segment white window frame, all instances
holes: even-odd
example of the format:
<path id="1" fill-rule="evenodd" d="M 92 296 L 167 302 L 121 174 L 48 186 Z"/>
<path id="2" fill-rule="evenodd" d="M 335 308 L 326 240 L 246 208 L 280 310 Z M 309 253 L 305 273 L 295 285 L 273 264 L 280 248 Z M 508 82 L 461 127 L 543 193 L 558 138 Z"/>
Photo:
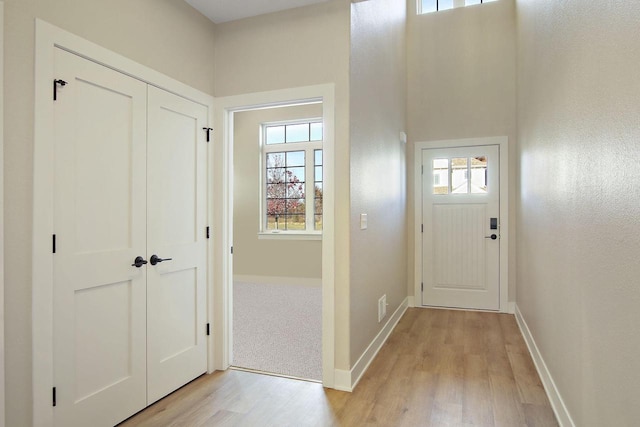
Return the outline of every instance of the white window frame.
<path id="1" fill-rule="evenodd" d="M 261 160 L 260 167 L 260 186 L 261 192 L 259 227 L 258 239 L 322 240 L 322 230 L 315 230 L 315 192 L 308 189 L 315 187 L 315 150 L 323 150 L 323 140 L 318 141 L 266 144 L 266 128 L 274 126 L 284 126 L 288 125 L 322 123 L 323 119 L 319 117 L 312 118 L 262 123 L 260 131 Z M 268 153 L 291 152 L 305 151 L 305 214 L 306 230 L 270 230 L 266 228 L 267 207 L 266 174 L 266 158 Z M 324 177 L 324 158 L 323 160 L 323 179 Z"/>
<path id="2" fill-rule="evenodd" d="M 475 4 L 466 4 L 467 0 L 453 0 L 453 7 L 445 9 L 440 9 L 438 4 L 436 10 L 432 11 L 426 11 L 426 12 L 422 10 L 422 0 L 417 0 L 417 14 L 419 15 L 433 13 L 442 11 L 446 10 L 450 10 L 462 7 L 473 6 L 477 6 L 482 4 L 489 3 L 497 1 L 498 0 L 480 0 L 479 4 L 473 3 Z"/>

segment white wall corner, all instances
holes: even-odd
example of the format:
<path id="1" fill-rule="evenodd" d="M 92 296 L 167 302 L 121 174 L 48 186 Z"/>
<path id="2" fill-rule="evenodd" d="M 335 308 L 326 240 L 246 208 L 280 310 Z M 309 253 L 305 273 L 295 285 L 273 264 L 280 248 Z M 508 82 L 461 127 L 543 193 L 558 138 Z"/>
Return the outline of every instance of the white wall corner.
<path id="1" fill-rule="evenodd" d="M 415 302 L 415 296 L 411 295 L 407 297 L 408 305 L 409 308 L 413 308 L 416 307 Z"/>
<path id="2" fill-rule="evenodd" d="M 548 396 L 558 422 L 561 427 L 576 427 L 565 404 L 546 364 L 538 348 L 525 320 L 516 303 L 513 303 L 517 323 L 524 338 L 536 368 Z"/>
<path id="3" fill-rule="evenodd" d="M 507 313 L 511 314 L 515 314 L 516 306 L 516 305 L 515 301 L 509 301 L 507 307 Z"/>
<path id="4" fill-rule="evenodd" d="M 406 297 L 390 317 L 384 326 L 372 341 L 358 360 L 349 371 L 335 369 L 335 382 L 334 389 L 352 392 L 382 347 L 409 306 L 409 297 Z"/>

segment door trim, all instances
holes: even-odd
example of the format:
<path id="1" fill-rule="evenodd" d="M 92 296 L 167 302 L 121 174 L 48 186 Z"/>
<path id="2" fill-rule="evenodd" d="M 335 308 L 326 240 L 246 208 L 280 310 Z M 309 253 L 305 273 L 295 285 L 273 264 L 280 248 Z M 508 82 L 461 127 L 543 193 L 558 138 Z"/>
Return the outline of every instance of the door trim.
<path id="1" fill-rule="evenodd" d="M 5 344 L 4 331 L 5 325 L 4 302 L 4 218 L 3 214 L 4 210 L 4 153 L 4 142 L 3 138 L 4 132 L 3 122 L 4 112 L 4 103 L 3 84 L 0 84 L 0 117 L 0 244 L 0 329 L 0 405 L 0 427 L 5 427 Z M 0 0 L 0 82 L 4 82 L 4 78 L 3 74 L 4 68 L 4 2 Z"/>
<path id="2" fill-rule="evenodd" d="M 508 289 L 509 289 L 508 276 L 509 246 L 509 189 L 508 182 L 509 172 L 508 137 L 494 137 L 416 142 L 414 150 L 414 218 L 414 303 L 416 307 L 422 307 L 421 289 L 422 275 L 422 234 L 421 230 L 422 220 L 422 150 L 431 149 L 495 145 L 499 146 L 500 166 L 499 174 L 500 190 L 499 198 L 500 220 L 500 261 L 499 280 L 500 298 L 499 311 L 505 313 L 510 312 Z"/>
<path id="3" fill-rule="evenodd" d="M 51 404 L 51 392 L 53 385 L 53 330 L 52 326 L 53 312 L 53 255 L 51 251 L 51 238 L 53 231 L 53 108 L 51 86 L 54 76 L 54 48 L 60 48 L 129 76 L 207 107 L 209 124 L 213 121 L 213 97 L 111 51 L 41 20 L 35 19 L 35 125 L 34 129 L 33 198 L 32 277 L 32 352 L 33 426 L 53 426 L 53 408 Z M 212 149 L 208 146 L 209 183 L 213 174 L 211 156 Z M 207 275 L 207 293 L 211 296 L 213 289 L 210 269 Z M 213 239 L 209 239 L 207 251 L 209 260 L 213 251 Z M 207 305 L 207 318 L 212 319 L 212 307 Z M 212 213 L 210 208 L 207 214 L 208 223 L 212 224 Z M 210 187 L 207 191 L 209 198 L 207 205 L 212 207 Z M 208 337 L 208 349 L 211 349 L 212 337 Z M 214 368 L 209 364 L 208 369 Z"/>
<path id="4" fill-rule="evenodd" d="M 335 278 L 335 238 L 334 217 L 335 195 L 334 169 L 335 155 L 334 134 L 335 88 L 334 84 L 317 85 L 216 98 L 214 112 L 214 140 L 223 142 L 215 145 L 216 155 L 215 170 L 219 171 L 214 188 L 215 200 L 221 201 L 221 208 L 215 212 L 220 214 L 215 221 L 215 229 L 219 231 L 214 257 L 215 291 L 213 299 L 215 317 L 214 324 L 215 369 L 226 369 L 230 366 L 232 358 L 232 299 L 233 263 L 231 252 L 233 241 L 233 123 L 235 112 L 289 105 L 299 105 L 322 102 L 325 138 L 323 142 L 324 186 L 328 190 L 324 196 L 322 250 L 322 346 L 323 386 L 333 388 L 335 380 Z"/>

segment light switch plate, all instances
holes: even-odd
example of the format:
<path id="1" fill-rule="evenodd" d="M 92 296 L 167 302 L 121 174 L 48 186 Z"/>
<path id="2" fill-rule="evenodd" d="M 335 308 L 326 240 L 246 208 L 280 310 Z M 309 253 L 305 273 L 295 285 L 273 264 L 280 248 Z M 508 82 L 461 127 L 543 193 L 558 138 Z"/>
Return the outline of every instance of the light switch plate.
<path id="1" fill-rule="evenodd" d="M 362 213 L 360 216 L 360 229 L 363 230 L 367 229 L 368 227 L 368 217 L 366 213 Z"/>

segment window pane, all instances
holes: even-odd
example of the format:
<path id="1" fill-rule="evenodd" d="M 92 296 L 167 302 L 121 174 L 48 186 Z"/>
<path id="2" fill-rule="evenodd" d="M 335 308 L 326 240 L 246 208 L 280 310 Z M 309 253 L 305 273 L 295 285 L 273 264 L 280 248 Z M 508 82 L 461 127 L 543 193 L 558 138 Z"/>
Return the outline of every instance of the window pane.
<path id="1" fill-rule="evenodd" d="M 305 164 L 305 152 L 303 151 L 293 151 L 291 152 L 287 152 L 286 155 L 286 166 L 289 167 L 304 166 Z"/>
<path id="2" fill-rule="evenodd" d="M 305 192 L 305 184 L 303 183 L 297 183 L 295 184 L 291 183 L 286 185 L 286 197 L 289 198 L 302 199 L 304 202 Z"/>
<path id="3" fill-rule="evenodd" d="M 286 169 L 282 168 L 268 168 L 266 171 L 266 179 L 267 184 L 276 184 L 285 182 L 285 173 Z"/>
<path id="4" fill-rule="evenodd" d="M 438 0 L 438 10 L 444 10 L 451 9 L 454 7 L 453 4 L 453 0 Z"/>
<path id="5" fill-rule="evenodd" d="M 286 213 L 286 199 L 282 198 L 267 198 L 267 215 L 280 215 Z"/>
<path id="6" fill-rule="evenodd" d="M 421 13 L 426 13 L 433 12 L 437 11 L 437 4 L 436 0 L 422 0 Z"/>
<path id="7" fill-rule="evenodd" d="M 433 175 L 434 177 L 433 194 L 448 194 L 449 192 L 448 180 L 449 174 L 449 159 L 433 159 Z"/>
<path id="8" fill-rule="evenodd" d="M 306 124 L 288 125 L 286 127 L 286 143 L 300 142 L 304 142 L 309 141 L 309 123 L 304 123 Z"/>
<path id="9" fill-rule="evenodd" d="M 266 156 L 266 164 L 267 168 L 282 167 L 286 166 L 285 165 L 285 153 L 283 152 L 280 152 L 276 153 L 268 153 Z"/>
<path id="10" fill-rule="evenodd" d="M 323 140 L 323 124 L 321 123 L 311 123 L 310 127 L 311 141 L 319 141 Z"/>
<path id="11" fill-rule="evenodd" d="M 473 193 L 480 194 L 487 193 L 487 167 L 488 161 L 486 156 L 481 156 L 479 157 L 471 158 L 471 192 Z"/>
<path id="12" fill-rule="evenodd" d="M 266 228 L 268 230 L 275 230 L 280 229 L 280 217 L 275 215 L 267 215 L 267 219 Z"/>
<path id="13" fill-rule="evenodd" d="M 322 215 L 315 215 L 315 220 L 314 229 L 317 230 L 322 230 L 323 228 L 323 220 Z"/>
<path id="14" fill-rule="evenodd" d="M 315 158 L 314 163 L 316 165 L 322 165 L 323 163 L 323 155 L 322 150 L 315 150 L 314 154 Z"/>
<path id="15" fill-rule="evenodd" d="M 466 0 L 465 2 L 465 6 L 481 4 L 481 0 Z"/>
<path id="16" fill-rule="evenodd" d="M 286 171 L 286 182 L 291 183 L 295 183 L 304 182 L 305 174 L 305 168 L 303 167 L 298 167 L 294 168 L 287 168 Z"/>
<path id="17" fill-rule="evenodd" d="M 266 128 L 266 141 L 265 141 L 267 145 L 271 144 L 284 143 L 285 141 L 285 126 L 270 126 Z"/>
<path id="18" fill-rule="evenodd" d="M 317 166 L 315 167 L 315 171 L 314 180 L 317 181 L 322 181 L 323 177 L 323 170 L 322 166 Z"/>
<path id="19" fill-rule="evenodd" d="M 451 192 L 455 194 L 468 194 L 468 158 L 453 158 L 451 161 Z"/>
<path id="20" fill-rule="evenodd" d="M 288 214 L 286 217 L 286 230 L 306 230 L 306 218 L 304 214 Z"/>

